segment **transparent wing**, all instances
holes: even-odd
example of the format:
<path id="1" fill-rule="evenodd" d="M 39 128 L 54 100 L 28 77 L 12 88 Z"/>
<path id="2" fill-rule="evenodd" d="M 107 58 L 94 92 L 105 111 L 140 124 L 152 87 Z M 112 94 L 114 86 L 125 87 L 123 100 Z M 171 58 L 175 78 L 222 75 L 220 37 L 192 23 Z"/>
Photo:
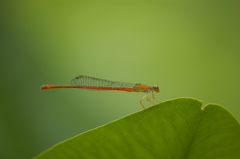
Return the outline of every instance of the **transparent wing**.
<path id="1" fill-rule="evenodd" d="M 76 85 L 91 86 L 113 87 L 120 87 L 129 88 L 133 88 L 136 84 L 129 83 L 123 82 L 118 82 L 112 81 L 96 78 L 83 75 L 80 75 L 71 80 L 72 85 Z"/>

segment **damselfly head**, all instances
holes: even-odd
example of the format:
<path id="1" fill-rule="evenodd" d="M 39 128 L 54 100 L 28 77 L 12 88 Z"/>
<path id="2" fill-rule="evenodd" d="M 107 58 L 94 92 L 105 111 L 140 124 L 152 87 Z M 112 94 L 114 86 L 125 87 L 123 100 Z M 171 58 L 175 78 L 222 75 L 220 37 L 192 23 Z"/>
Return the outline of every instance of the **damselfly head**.
<path id="1" fill-rule="evenodd" d="M 156 92 L 160 92 L 160 90 L 158 86 L 156 85 L 155 85 L 151 88 Z"/>

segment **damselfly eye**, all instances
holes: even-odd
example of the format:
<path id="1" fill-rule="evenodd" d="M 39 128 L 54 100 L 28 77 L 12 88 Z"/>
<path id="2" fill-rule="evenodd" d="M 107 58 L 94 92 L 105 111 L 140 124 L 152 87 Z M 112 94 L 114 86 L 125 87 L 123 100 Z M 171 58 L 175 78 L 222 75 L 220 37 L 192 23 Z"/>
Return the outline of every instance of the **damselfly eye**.
<path id="1" fill-rule="evenodd" d="M 155 85 L 152 87 L 155 92 L 160 92 L 160 90 L 158 86 L 156 85 Z"/>

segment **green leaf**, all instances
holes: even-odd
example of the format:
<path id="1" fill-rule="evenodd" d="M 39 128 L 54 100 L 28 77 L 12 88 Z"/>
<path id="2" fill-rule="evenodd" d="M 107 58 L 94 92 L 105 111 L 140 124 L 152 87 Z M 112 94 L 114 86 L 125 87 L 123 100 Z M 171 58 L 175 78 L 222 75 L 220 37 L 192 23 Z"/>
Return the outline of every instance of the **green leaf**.
<path id="1" fill-rule="evenodd" d="M 58 158 L 56 159 L 66 158 L 70 159 L 74 158 L 78 159 L 81 158 L 114 159 L 121 158 L 137 159 L 141 158 L 148 159 L 154 158 L 173 159 L 216 159 L 240 159 L 240 127 L 238 122 L 224 107 L 214 104 L 209 104 L 202 110 L 202 102 L 191 98 L 180 98 L 172 100 L 166 101 L 142 111 L 135 113 L 92 130 L 88 131 L 63 142 L 56 145 L 34 158 L 37 159 L 51 159 Z"/>

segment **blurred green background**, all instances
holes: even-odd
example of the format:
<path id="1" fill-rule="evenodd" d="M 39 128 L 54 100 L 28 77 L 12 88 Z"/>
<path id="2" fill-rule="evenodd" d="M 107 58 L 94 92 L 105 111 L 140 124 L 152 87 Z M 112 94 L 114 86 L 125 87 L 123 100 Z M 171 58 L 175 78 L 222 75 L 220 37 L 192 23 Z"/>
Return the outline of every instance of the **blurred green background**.
<path id="1" fill-rule="evenodd" d="M 124 1 L 85 2 L 47 0 L 49 1 L 17 1 L 1 2 L 1 23 L 0 27 L 1 39 L 1 82 L 0 137 L 0 158 L 30 158 L 59 142 L 96 127 L 107 123 L 142 109 L 139 100 L 144 94 L 113 91 L 93 91 L 78 89 L 62 89 L 42 90 L 38 88 L 44 84 L 70 84 L 71 79 L 78 75 L 86 75 L 111 80 L 135 83 L 139 82 L 149 85 L 159 85 L 161 92 L 155 96 L 163 101 L 179 97 L 193 97 L 203 101 L 205 103 L 217 103 L 222 105 L 232 112 L 240 120 L 240 54 L 240 5 L 239 1 L 188 1 L 130 2 Z M 146 107 L 152 105 L 144 101 Z"/>

